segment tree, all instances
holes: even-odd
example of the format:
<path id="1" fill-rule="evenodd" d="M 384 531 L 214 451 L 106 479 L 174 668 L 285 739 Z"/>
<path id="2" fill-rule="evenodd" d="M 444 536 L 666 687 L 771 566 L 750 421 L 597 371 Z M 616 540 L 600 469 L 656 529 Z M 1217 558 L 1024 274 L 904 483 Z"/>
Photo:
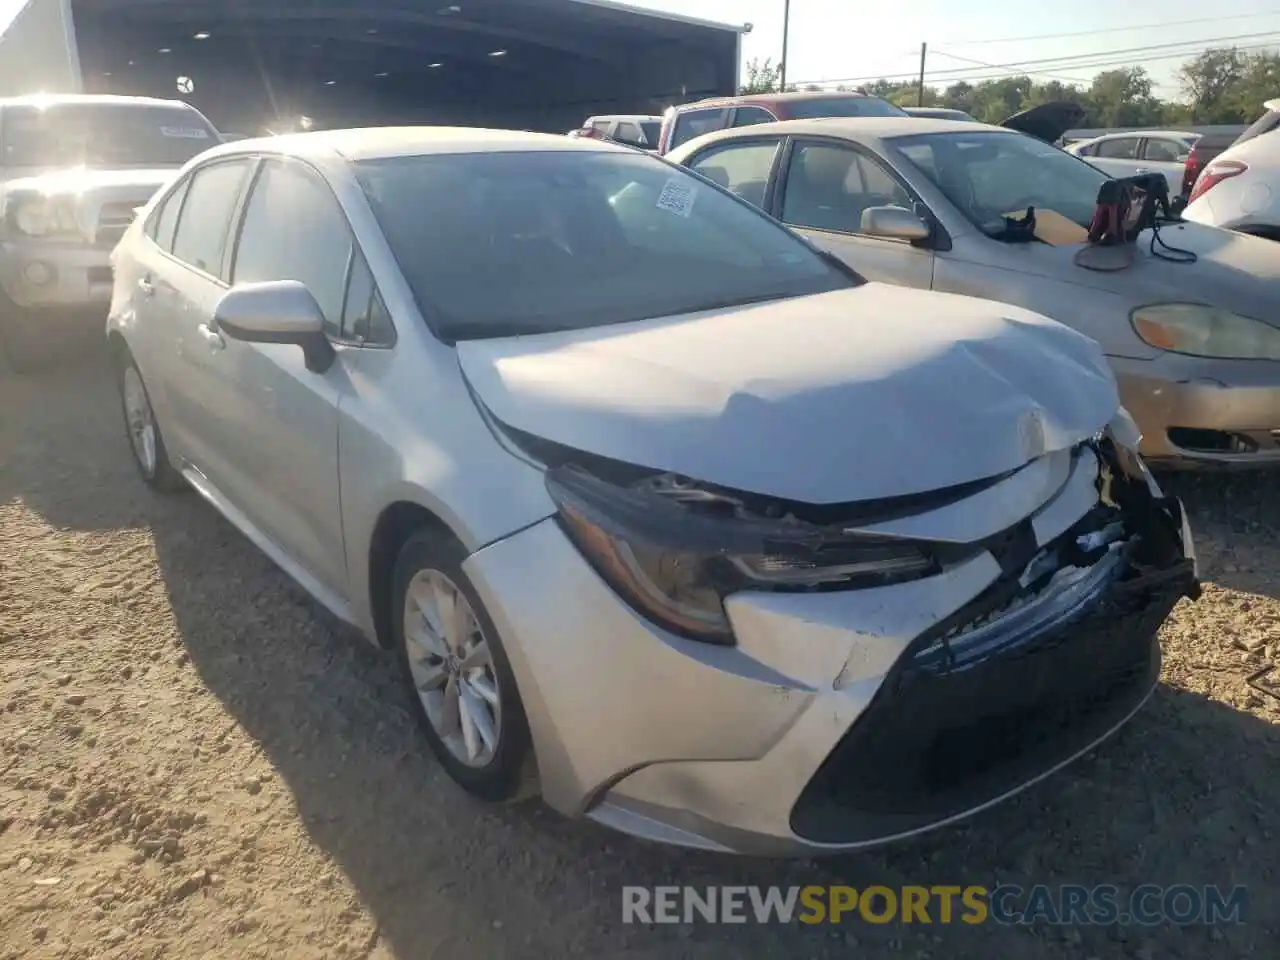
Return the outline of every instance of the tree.
<path id="1" fill-rule="evenodd" d="M 1274 97 L 1280 92 L 1280 54 L 1268 52 L 1246 55 L 1234 48 L 1208 50 L 1182 68 L 1180 75 L 1183 90 L 1190 102 L 1191 119 L 1199 123 L 1248 123 L 1256 119 L 1265 101 Z"/>
<path id="2" fill-rule="evenodd" d="M 1105 71 L 1096 75 L 1088 93 L 1089 112 L 1095 125 L 1104 127 L 1157 125 L 1163 120 L 1163 104 L 1153 96 L 1153 83 L 1143 67 L 1127 67 Z"/>
<path id="3" fill-rule="evenodd" d="M 763 62 L 758 59 L 754 58 L 746 64 L 746 76 L 745 83 L 739 88 L 739 93 L 743 95 L 778 92 L 780 88 L 780 68 L 774 65 L 771 58 L 766 58 Z"/>
<path id="4" fill-rule="evenodd" d="M 1179 72 L 1182 88 L 1189 98 L 1193 119 L 1218 116 L 1230 110 L 1225 101 L 1243 79 L 1246 69 L 1246 59 L 1236 47 L 1224 49 L 1209 49 L 1184 66 Z"/>

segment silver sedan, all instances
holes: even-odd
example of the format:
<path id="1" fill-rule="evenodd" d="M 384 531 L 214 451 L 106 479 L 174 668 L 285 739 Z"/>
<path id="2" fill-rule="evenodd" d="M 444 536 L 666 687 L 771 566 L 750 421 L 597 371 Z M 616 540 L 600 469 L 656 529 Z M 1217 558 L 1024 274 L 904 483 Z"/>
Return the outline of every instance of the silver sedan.
<path id="1" fill-rule="evenodd" d="M 1141 448 L 1146 459 L 1181 466 L 1233 467 L 1280 466 L 1280 245 L 1190 222 L 1166 225 L 1155 242 L 1149 230 L 1137 243 L 1131 267 L 1111 272 L 1084 269 L 1076 260 L 1106 174 L 1047 143 L 1005 128 L 937 120 L 868 118 L 786 122 L 724 131 L 685 144 L 668 155 L 766 210 L 872 280 L 991 298 L 1045 314 L 1099 341 L 1118 377 L 1122 399 L 1144 433 Z M 1055 231 L 1051 242 L 1025 242 L 1008 221 L 1034 206 L 1043 229 Z"/>
<path id="2" fill-rule="evenodd" d="M 1008 305 L 866 282 L 750 206 L 661 159 L 600 141 L 504 132 L 417 128 L 304 134 L 220 146 L 196 159 L 153 201 L 118 246 L 108 336 L 118 369 L 128 437 L 143 481 L 160 491 L 192 486 L 323 604 L 395 654 L 427 742 L 454 781 L 495 802 L 539 791 L 551 807 L 648 838 L 721 851 L 781 853 L 847 849 L 914 833 L 980 809 L 1045 776 L 1117 730 L 1146 700 L 1159 676 L 1158 624 L 1197 583 L 1190 534 L 1177 499 L 1165 498 L 1133 450 L 1137 438 L 1097 344 L 1051 320 Z"/>

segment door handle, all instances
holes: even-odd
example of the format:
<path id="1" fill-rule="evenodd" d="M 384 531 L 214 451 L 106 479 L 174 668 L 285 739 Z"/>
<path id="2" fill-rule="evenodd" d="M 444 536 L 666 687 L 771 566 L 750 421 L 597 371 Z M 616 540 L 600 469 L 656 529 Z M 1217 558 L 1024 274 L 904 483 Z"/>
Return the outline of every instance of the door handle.
<path id="1" fill-rule="evenodd" d="M 200 323 L 197 328 L 207 345 L 213 350 L 221 350 L 225 348 L 225 340 L 221 334 L 204 323 Z"/>
<path id="2" fill-rule="evenodd" d="M 1135 172 L 1140 175 L 1148 174 L 1152 172 L 1151 169 L 1143 167 L 1138 167 Z"/>
<path id="3" fill-rule="evenodd" d="M 145 296 L 149 297 L 154 295 L 155 291 L 155 286 L 152 280 L 147 276 L 142 276 L 137 282 L 137 286 L 140 292 Z"/>

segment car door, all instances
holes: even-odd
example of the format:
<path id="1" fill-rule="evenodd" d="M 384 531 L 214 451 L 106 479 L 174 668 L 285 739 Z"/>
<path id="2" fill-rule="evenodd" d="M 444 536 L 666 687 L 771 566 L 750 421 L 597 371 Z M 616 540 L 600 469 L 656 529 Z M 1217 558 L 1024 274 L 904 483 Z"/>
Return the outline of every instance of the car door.
<path id="1" fill-rule="evenodd" d="M 1150 172 L 1163 174 L 1168 184 L 1170 196 L 1175 197 L 1180 193 L 1186 164 L 1190 151 L 1190 144 L 1171 137 L 1149 137 L 1144 139 L 1141 148 L 1141 162 L 1137 172 L 1142 173 Z"/>
<path id="2" fill-rule="evenodd" d="M 168 321 L 166 310 L 172 310 L 171 298 L 157 299 L 156 273 L 171 254 L 178 216 L 192 179 L 188 174 L 166 190 L 143 226 L 144 238 L 129 247 L 129 255 L 122 257 L 113 256 L 113 267 L 117 284 L 128 284 L 127 302 L 135 318 L 135 333 L 129 346 L 142 371 L 153 409 L 163 423 L 169 454 L 179 457 L 183 456 L 181 430 L 176 423 L 171 426 L 167 390 L 168 373 L 165 368 L 174 358 L 173 339 L 178 327 Z"/>
<path id="3" fill-rule="evenodd" d="M 1141 138 L 1136 136 L 1129 137 L 1113 137 L 1101 140 L 1096 144 L 1092 153 L 1087 159 L 1094 166 L 1113 177 L 1128 177 L 1136 175 L 1141 164 L 1140 157 Z"/>
<path id="4" fill-rule="evenodd" d="M 323 586 L 343 599 L 349 597 L 340 512 L 338 445 L 340 405 L 351 393 L 350 377 L 360 357 L 359 343 L 343 334 L 343 313 L 356 248 L 350 225 L 330 186 L 317 171 L 297 159 L 267 158 L 262 161 L 243 204 L 230 261 L 231 284 L 293 279 L 304 284 L 320 306 L 337 360 L 322 374 L 306 369 L 303 351 L 295 345 L 241 342 L 228 337 L 215 362 L 222 391 L 228 399 L 234 394 L 250 416 L 236 425 L 238 438 L 227 454 L 227 492 L 248 520 Z"/>
<path id="5" fill-rule="evenodd" d="M 752 204 L 766 210 L 768 191 L 782 146 L 782 137 L 765 137 L 731 141 L 726 144 L 716 144 L 686 160 L 686 166 Z"/>
<path id="6" fill-rule="evenodd" d="M 232 220 L 255 160 L 247 156 L 205 163 L 192 171 L 178 213 L 171 245 L 153 250 L 153 265 L 139 280 L 147 299 L 154 301 L 149 311 L 156 327 L 163 325 L 165 350 L 156 350 L 149 359 L 162 382 L 166 438 L 178 458 L 212 479 L 224 476 L 224 459 L 237 434 L 235 424 L 246 414 L 243 406 L 235 396 L 228 400 L 214 368 L 218 346 L 208 327 L 215 305 L 228 288 L 226 268 L 227 239 Z"/>
<path id="7" fill-rule="evenodd" d="M 799 138 L 792 143 L 780 165 L 780 177 L 772 197 L 773 210 L 782 221 L 839 258 L 869 279 L 926 289 L 932 286 L 934 251 L 910 241 L 873 236 L 862 232 L 862 214 L 871 207 L 895 206 L 918 211 L 917 200 L 899 177 L 877 158 L 844 142 Z"/>

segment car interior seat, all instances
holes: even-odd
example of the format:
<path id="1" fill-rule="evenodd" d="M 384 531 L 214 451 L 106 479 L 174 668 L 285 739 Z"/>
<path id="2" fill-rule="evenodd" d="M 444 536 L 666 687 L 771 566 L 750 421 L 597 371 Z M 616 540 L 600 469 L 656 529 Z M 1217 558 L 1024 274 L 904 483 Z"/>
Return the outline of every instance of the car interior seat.
<path id="1" fill-rule="evenodd" d="M 850 195 L 847 185 L 856 157 L 851 152 L 824 148 L 805 148 L 799 158 L 799 162 L 793 162 L 786 183 L 784 198 L 784 219 L 789 223 L 821 229 L 851 231 L 858 229 L 861 213 L 860 206 L 856 198 Z"/>

